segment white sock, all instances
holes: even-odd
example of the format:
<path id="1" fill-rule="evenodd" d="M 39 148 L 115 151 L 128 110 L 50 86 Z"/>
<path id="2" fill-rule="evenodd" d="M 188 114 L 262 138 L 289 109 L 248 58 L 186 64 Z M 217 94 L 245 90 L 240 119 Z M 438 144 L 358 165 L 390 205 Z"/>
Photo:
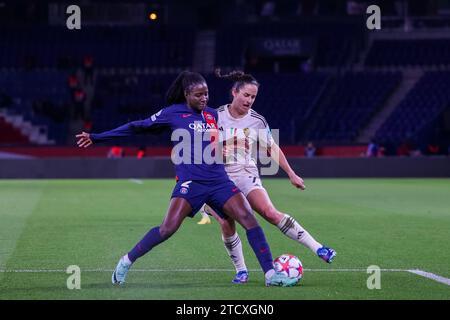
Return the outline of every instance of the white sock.
<path id="1" fill-rule="evenodd" d="M 128 254 L 127 254 L 123 256 L 124 262 L 127 264 L 131 265 L 132 263 L 128 256 Z"/>
<path id="2" fill-rule="evenodd" d="M 284 234 L 288 237 L 302 244 L 308 248 L 316 254 L 317 250 L 323 246 L 315 240 L 294 218 L 286 214 L 277 226 L 283 234 Z"/>
<path id="3" fill-rule="evenodd" d="M 271 269 L 265 273 L 265 278 L 266 280 L 270 280 L 270 279 L 273 275 L 275 272 L 275 270 L 273 269 Z"/>
<path id="4" fill-rule="evenodd" d="M 222 234 L 222 239 L 229 256 L 231 259 L 234 266 L 236 270 L 236 272 L 248 270 L 245 264 L 244 256 L 243 255 L 242 244 L 238 234 L 237 235 L 237 231 L 233 236 L 225 238 Z"/>

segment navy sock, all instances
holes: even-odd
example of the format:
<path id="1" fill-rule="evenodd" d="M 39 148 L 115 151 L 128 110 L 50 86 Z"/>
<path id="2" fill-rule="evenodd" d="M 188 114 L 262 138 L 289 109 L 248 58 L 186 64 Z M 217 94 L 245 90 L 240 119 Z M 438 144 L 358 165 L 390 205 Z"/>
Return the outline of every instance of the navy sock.
<path id="1" fill-rule="evenodd" d="M 269 245 L 266 240 L 262 227 L 258 226 L 251 229 L 247 230 L 247 237 L 250 244 L 252 248 L 256 255 L 262 269 L 265 273 L 273 268 L 273 260 L 271 252 Z"/>
<path id="2" fill-rule="evenodd" d="M 158 227 L 152 228 L 136 245 L 128 254 L 128 258 L 129 258 L 131 262 L 135 262 L 137 259 L 144 255 L 157 245 L 166 240 L 161 237 L 159 230 L 159 225 Z"/>

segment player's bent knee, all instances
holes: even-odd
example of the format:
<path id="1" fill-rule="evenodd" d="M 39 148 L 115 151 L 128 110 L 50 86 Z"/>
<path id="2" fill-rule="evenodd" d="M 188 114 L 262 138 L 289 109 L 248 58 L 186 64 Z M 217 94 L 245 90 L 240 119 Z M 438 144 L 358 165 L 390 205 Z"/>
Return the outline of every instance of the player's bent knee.
<path id="1" fill-rule="evenodd" d="M 259 225 L 255 217 L 252 213 L 248 212 L 245 212 L 240 218 L 238 222 L 243 226 L 246 230 L 251 229 L 258 226 Z"/>

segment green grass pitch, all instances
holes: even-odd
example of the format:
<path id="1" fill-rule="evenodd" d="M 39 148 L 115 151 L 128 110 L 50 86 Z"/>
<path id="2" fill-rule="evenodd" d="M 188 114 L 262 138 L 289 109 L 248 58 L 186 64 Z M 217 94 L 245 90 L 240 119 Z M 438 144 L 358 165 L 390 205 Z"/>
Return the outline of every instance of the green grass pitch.
<path id="1" fill-rule="evenodd" d="M 381 271 L 381 289 L 368 290 L 366 267 L 376 265 L 383 269 L 419 269 L 450 279 L 450 179 L 306 179 L 307 190 L 302 192 L 292 187 L 287 179 L 265 179 L 265 185 L 278 209 L 292 215 L 320 242 L 336 248 L 338 255 L 332 265 L 328 265 L 300 245 L 282 235 L 278 229 L 259 218 L 275 257 L 283 253 L 291 253 L 299 256 L 306 270 L 299 285 L 291 288 L 266 288 L 255 257 L 248 244 L 243 229 L 239 228 L 248 267 L 252 270 L 249 283 L 237 286 L 231 283 L 234 272 L 221 240 L 218 223 L 204 226 L 197 225 L 199 217 L 187 220 L 173 237 L 137 261 L 130 272 L 125 286 L 116 287 L 111 284 L 111 272 L 121 255 L 125 253 L 152 227 L 160 224 L 165 214 L 174 180 L 0 180 L 0 299 L 263 299 L 450 299 L 450 286 L 406 271 Z M 72 264 L 81 268 L 81 290 L 67 289 L 67 268 Z"/>

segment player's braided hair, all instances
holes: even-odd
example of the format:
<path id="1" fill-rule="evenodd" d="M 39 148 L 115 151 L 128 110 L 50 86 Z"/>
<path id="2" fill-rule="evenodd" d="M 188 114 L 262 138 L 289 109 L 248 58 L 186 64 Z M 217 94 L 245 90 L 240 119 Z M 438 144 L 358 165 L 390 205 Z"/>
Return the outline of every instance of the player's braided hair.
<path id="1" fill-rule="evenodd" d="M 238 70 L 231 71 L 230 73 L 222 75 L 221 73 L 221 69 L 217 68 L 216 70 L 215 68 L 215 73 L 216 77 L 223 79 L 227 79 L 233 81 L 234 83 L 232 88 L 238 91 L 245 85 L 247 84 L 251 84 L 255 85 L 259 88 L 259 82 L 250 74 L 246 74 L 245 72 Z"/>
<path id="2" fill-rule="evenodd" d="M 182 71 L 173 82 L 169 88 L 166 94 L 166 101 L 168 105 L 182 103 L 186 102 L 185 91 L 190 91 L 193 86 L 200 84 L 206 84 L 206 81 L 202 75 L 198 73 L 187 71 Z"/>

